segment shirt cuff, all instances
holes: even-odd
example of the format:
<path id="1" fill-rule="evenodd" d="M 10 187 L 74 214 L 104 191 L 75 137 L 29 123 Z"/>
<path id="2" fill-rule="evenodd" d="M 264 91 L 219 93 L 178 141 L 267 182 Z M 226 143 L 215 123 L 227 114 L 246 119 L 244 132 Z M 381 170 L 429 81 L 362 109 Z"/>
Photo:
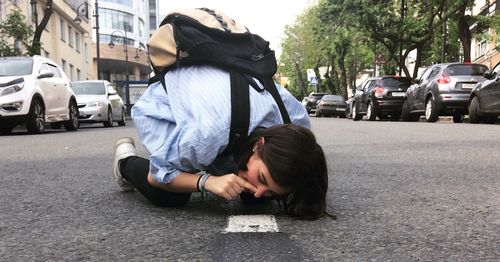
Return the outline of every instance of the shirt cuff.
<path id="1" fill-rule="evenodd" d="M 173 179 L 183 172 L 182 171 L 175 169 L 167 168 L 165 167 L 157 169 L 152 166 L 150 168 L 150 172 L 151 172 L 155 181 L 162 184 L 166 184 L 171 183 Z"/>

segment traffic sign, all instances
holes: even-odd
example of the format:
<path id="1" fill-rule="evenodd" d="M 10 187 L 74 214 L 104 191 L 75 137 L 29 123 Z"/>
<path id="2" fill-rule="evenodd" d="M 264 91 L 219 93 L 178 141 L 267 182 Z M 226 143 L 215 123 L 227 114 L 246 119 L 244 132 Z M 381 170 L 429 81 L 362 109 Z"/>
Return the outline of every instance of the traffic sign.
<path id="1" fill-rule="evenodd" d="M 374 63 L 375 64 L 377 65 L 382 64 L 386 64 L 386 60 L 384 54 L 382 52 L 378 52 L 380 53 L 377 53 Z"/>
<path id="2" fill-rule="evenodd" d="M 309 84 L 314 86 L 318 84 L 317 78 L 314 76 L 315 77 L 311 77 L 309 81 Z"/>

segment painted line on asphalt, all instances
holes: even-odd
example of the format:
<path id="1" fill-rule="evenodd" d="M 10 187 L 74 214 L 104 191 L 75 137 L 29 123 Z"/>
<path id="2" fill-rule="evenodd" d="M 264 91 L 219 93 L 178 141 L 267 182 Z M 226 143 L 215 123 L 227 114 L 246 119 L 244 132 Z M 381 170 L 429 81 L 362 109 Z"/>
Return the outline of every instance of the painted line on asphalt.
<path id="1" fill-rule="evenodd" d="M 275 217 L 272 215 L 236 215 L 228 217 L 228 221 L 227 226 L 224 232 L 228 233 L 239 232 L 279 232 L 278 226 Z"/>

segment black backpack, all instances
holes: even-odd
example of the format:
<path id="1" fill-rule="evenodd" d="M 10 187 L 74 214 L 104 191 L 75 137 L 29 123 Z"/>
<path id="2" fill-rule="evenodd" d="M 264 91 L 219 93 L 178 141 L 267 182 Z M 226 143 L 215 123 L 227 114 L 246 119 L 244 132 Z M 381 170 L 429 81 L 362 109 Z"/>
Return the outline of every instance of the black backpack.
<path id="1" fill-rule="evenodd" d="M 149 57 L 156 76 L 150 79 L 149 84 L 160 81 L 166 92 L 164 76 L 168 71 L 177 67 L 204 64 L 212 65 L 226 70 L 230 73 L 231 91 L 231 126 L 229 144 L 224 153 L 238 153 L 247 137 L 249 126 L 250 109 L 249 96 L 249 85 L 259 92 L 267 91 L 272 95 L 278 106 L 284 123 L 291 123 L 290 119 L 283 102 L 272 78 L 276 72 L 277 68 L 275 54 L 269 47 L 269 43 L 257 35 L 249 32 L 247 28 L 237 23 L 232 19 L 219 12 L 205 8 L 176 11 L 167 15 L 153 35 L 148 43 Z M 253 79 L 257 78 L 265 89 L 260 89 Z"/>

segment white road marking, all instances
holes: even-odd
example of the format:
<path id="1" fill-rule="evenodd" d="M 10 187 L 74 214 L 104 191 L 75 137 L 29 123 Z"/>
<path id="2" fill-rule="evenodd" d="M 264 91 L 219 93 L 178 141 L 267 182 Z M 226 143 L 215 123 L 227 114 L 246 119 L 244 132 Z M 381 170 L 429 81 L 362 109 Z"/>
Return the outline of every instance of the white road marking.
<path id="1" fill-rule="evenodd" d="M 239 215 L 235 216 L 230 216 L 228 219 L 228 223 L 225 232 L 279 232 L 277 224 L 274 215 Z"/>

